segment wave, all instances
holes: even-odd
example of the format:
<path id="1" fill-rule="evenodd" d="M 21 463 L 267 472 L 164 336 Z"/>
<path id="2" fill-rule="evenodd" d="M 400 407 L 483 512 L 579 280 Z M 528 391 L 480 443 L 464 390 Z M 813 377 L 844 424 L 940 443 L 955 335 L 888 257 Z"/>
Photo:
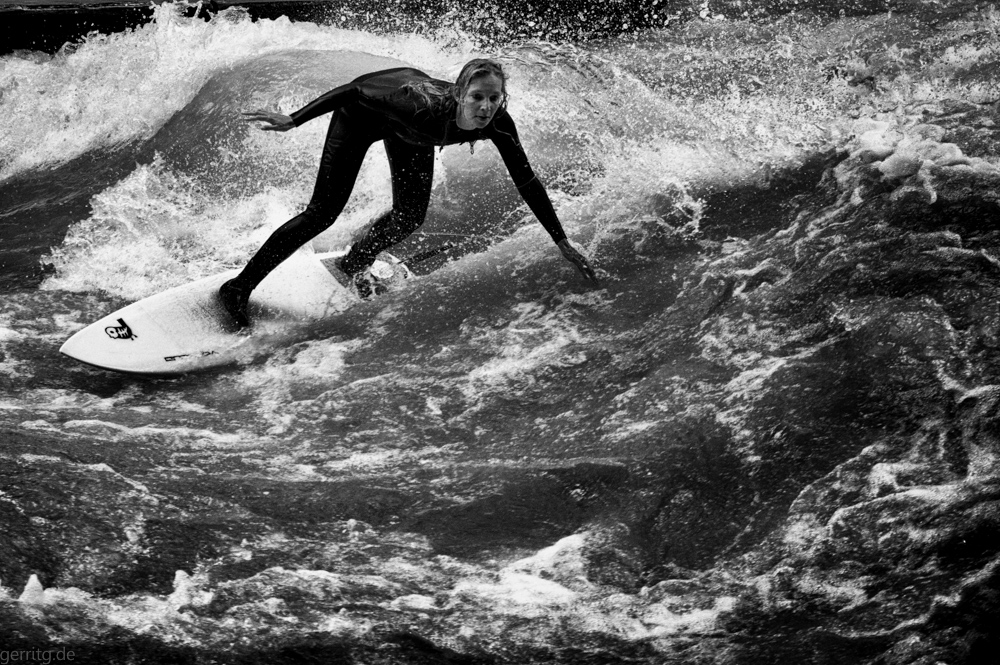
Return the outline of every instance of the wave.
<path id="1" fill-rule="evenodd" d="M 27 169 L 60 164 L 89 151 L 152 138 L 179 110 L 184 109 L 212 77 L 244 62 L 289 49 L 362 51 L 395 59 L 404 55 L 436 70 L 451 63 L 430 40 L 412 35 L 380 35 L 303 23 L 293 23 L 286 18 L 253 23 L 239 7 L 225 10 L 210 22 L 182 16 L 184 4 L 163 4 L 157 7 L 152 21 L 133 30 L 109 35 L 98 34 L 51 57 L 29 52 L 4 56 L 0 73 L 0 103 L 7 120 L 0 127 L 3 160 L 0 164 L 0 181 Z M 463 46 L 456 43 L 454 51 L 461 53 Z"/>
<path id="2" fill-rule="evenodd" d="M 73 290 L 100 290 L 129 299 L 241 264 L 274 228 L 296 213 L 308 200 L 325 130 L 324 119 L 279 136 L 253 130 L 238 120 L 241 109 L 262 106 L 291 110 L 366 67 L 376 68 L 397 62 L 358 52 L 305 49 L 278 52 L 237 63 L 209 77 L 181 108 L 135 148 L 140 162 L 130 173 L 91 198 L 89 217 L 69 227 L 64 240 L 45 259 L 56 271 L 45 287 Z M 551 59 L 547 68 L 538 68 L 524 52 L 507 56 L 517 96 L 510 106 L 535 167 L 547 184 L 570 233 L 616 265 L 630 261 L 628 245 L 641 244 L 648 233 L 672 233 L 675 226 L 687 233 L 697 228 L 698 203 L 687 192 L 689 186 L 737 181 L 758 168 L 757 156 L 742 157 L 720 142 L 692 109 L 664 100 L 642 82 L 606 63 L 599 72 L 580 72 Z M 457 147 L 438 153 L 432 208 L 422 232 L 400 251 L 412 255 L 441 244 L 440 235 L 469 240 L 468 248 L 478 250 L 531 222 L 491 146 L 480 146 L 474 156 Z M 367 159 L 353 197 L 340 221 L 314 242 L 317 250 L 337 249 L 349 243 L 391 200 L 387 165 L 377 145 Z M 462 62 L 450 59 L 452 71 Z"/>
<path id="3" fill-rule="evenodd" d="M 208 653 L 242 644 L 247 658 L 344 649 L 399 663 L 398 626 L 424 662 L 435 648 L 447 658 L 580 662 L 581 658 L 661 662 L 682 653 L 707 661 L 774 659 L 774 624 L 805 626 L 781 635 L 786 661 L 809 662 L 850 647 L 865 662 L 905 650 L 937 659 L 989 647 L 969 631 L 996 614 L 975 605 L 995 576 L 995 555 L 976 534 L 992 508 L 996 451 L 988 446 L 997 397 L 995 363 L 996 186 L 995 93 L 995 12 L 944 29 L 891 20 L 751 24 L 708 22 L 615 44 L 511 44 L 493 51 L 512 71 L 513 117 L 570 233 L 601 269 L 601 289 L 584 283 L 524 210 L 489 146 L 439 152 L 431 213 L 422 231 L 396 250 L 407 255 L 458 235 L 477 238 L 394 293 L 316 326 L 306 340 L 236 368 L 165 382 L 110 375 L 58 360 L 57 342 L 116 303 L 240 262 L 308 197 L 325 122 L 282 135 L 253 131 L 235 118 L 245 102 L 291 107 L 326 89 L 342 58 L 397 58 L 447 77 L 472 52 L 432 35 L 375 38 L 313 26 L 239 24 L 248 36 L 282 33 L 288 42 L 255 56 L 209 65 L 154 129 L 133 138 L 120 175 L 107 177 L 49 257 L 55 268 L 42 289 L 11 291 L 0 311 L 0 410 L 9 433 L 10 533 L 26 547 L 10 556 L 8 588 L 30 581 L 14 612 L 31 626 L 57 621 L 95 651 L 175 648 Z M 317 244 L 322 250 L 346 243 L 389 198 L 385 159 L 374 149 L 348 212 Z M 45 166 L 18 172 L 45 191 Z M 84 148 L 84 156 L 100 166 L 101 148 Z M 934 607 L 942 592 L 962 602 Z"/>
<path id="4" fill-rule="evenodd" d="M 299 211 L 309 197 L 326 125 L 323 118 L 282 136 L 256 131 L 239 121 L 239 111 L 255 106 L 291 110 L 363 71 L 406 62 L 443 78 L 452 78 L 467 58 L 480 54 L 464 34 L 380 34 L 281 20 L 251 22 L 244 13 L 226 9 L 209 22 L 183 17 L 174 5 L 162 5 L 153 23 L 128 33 L 96 37 L 50 60 L 7 57 L 2 75 L 5 87 L 15 86 L 19 94 L 3 96 L 4 111 L 27 132 L 4 131 L 4 175 L 43 180 L 52 166 L 81 155 L 92 161 L 116 147 L 118 163 L 137 162 L 91 197 L 87 217 L 69 226 L 62 241 L 44 259 L 54 270 L 44 288 L 102 292 L 131 299 L 243 263 L 274 228 Z M 766 190 L 781 169 L 794 169 L 852 132 L 847 110 L 868 94 L 871 104 L 890 104 L 902 94 L 921 94 L 913 77 L 871 93 L 844 77 L 825 74 L 831 59 L 876 76 L 891 73 L 890 61 L 843 47 L 858 30 L 888 30 L 892 22 L 876 20 L 865 23 L 756 25 L 747 23 L 692 24 L 682 32 L 648 32 L 628 42 L 579 44 L 538 42 L 510 44 L 487 54 L 504 62 L 511 76 L 511 110 L 536 170 L 546 183 L 566 228 L 610 275 L 629 275 L 635 266 L 655 264 L 675 246 L 698 236 L 706 199 L 715 193 L 747 187 Z M 407 257 L 458 240 L 462 248 L 424 265 L 428 270 L 450 257 L 482 252 L 523 228 L 529 243 L 548 244 L 514 192 L 492 147 L 481 145 L 473 156 L 458 146 L 438 153 L 431 210 L 422 231 L 398 248 Z M 377 145 L 367 159 L 353 197 L 340 221 L 313 243 L 318 250 L 339 249 L 352 241 L 391 200 L 387 166 Z M 928 63 L 927 94 L 938 94 L 942 86 L 958 87 L 961 71 L 991 58 L 989 48 L 947 52 Z"/>

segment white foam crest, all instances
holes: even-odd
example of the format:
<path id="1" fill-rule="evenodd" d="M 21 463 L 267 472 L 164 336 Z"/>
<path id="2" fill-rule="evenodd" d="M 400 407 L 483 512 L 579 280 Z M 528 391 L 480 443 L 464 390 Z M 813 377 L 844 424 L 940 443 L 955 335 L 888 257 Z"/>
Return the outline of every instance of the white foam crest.
<path id="1" fill-rule="evenodd" d="M 569 347 L 586 341 L 585 336 L 570 319 L 564 308 L 550 310 L 535 302 L 516 303 L 508 314 L 509 323 L 501 328 L 490 326 L 474 326 L 474 322 L 465 322 L 462 333 L 472 348 L 488 349 L 493 353 L 491 358 L 468 373 L 465 386 L 460 387 L 468 400 L 480 400 L 485 392 L 504 388 L 513 383 L 533 381 L 532 374 L 547 366 L 560 366 L 567 363 L 575 364 L 580 361 L 578 355 L 568 351 Z"/>
<path id="2" fill-rule="evenodd" d="M 96 35 L 50 59 L 6 55 L 0 62 L 0 146 L 6 156 L 0 164 L 0 180 L 28 169 L 62 163 L 91 150 L 111 147 L 152 136 L 170 117 L 188 103 L 211 76 L 242 61 L 278 51 L 295 50 L 350 50 L 403 59 L 441 74 L 451 74 L 472 51 L 470 45 L 450 35 L 447 51 L 436 43 L 433 36 L 401 35 L 379 35 L 281 19 L 251 21 L 241 8 L 226 9 L 209 22 L 180 15 L 187 3 L 156 5 L 154 21 L 130 31 L 108 35 Z"/>
<path id="3" fill-rule="evenodd" d="M 19 340 L 23 338 L 23 334 L 10 328 L 0 326 L 0 343 Z"/>
<path id="4" fill-rule="evenodd" d="M 690 192 L 725 189 L 746 184 L 767 187 L 770 174 L 777 167 L 793 165 L 831 137 L 826 125 L 838 116 L 832 102 L 811 95 L 811 88 L 783 90 L 773 95 L 741 95 L 737 89 L 720 98 L 703 99 L 672 94 L 646 86 L 611 61 L 624 57 L 619 53 L 603 57 L 582 77 L 579 63 L 515 65 L 511 110 L 518 122 L 530 160 L 557 175 L 546 178 L 550 193 L 571 238 L 585 242 L 592 253 L 612 263 L 631 260 L 652 234 L 686 237 L 698 234 L 702 205 Z"/>
<path id="5" fill-rule="evenodd" d="M 726 177 L 723 163 L 712 162 L 705 150 L 674 144 L 629 143 L 620 145 L 604 157 L 604 173 L 592 181 L 589 191 L 579 196 L 564 198 L 559 207 L 559 212 L 571 237 L 581 242 L 597 261 L 631 262 L 636 254 L 644 253 L 645 243 L 654 235 L 683 239 L 695 236 L 699 233 L 703 204 L 689 193 L 688 183 L 713 181 Z"/>
<path id="6" fill-rule="evenodd" d="M 0 325 L 0 373 L 10 378 L 24 375 L 24 370 L 28 363 L 17 359 L 8 350 L 12 343 L 20 342 L 25 338 L 24 334 L 16 330 Z M 0 404 L 0 409 L 7 408 L 18 408 L 11 405 L 9 406 Z"/>
<path id="7" fill-rule="evenodd" d="M 138 166 L 128 177 L 92 199 L 92 215 L 69 229 L 62 245 L 53 249 L 48 259 L 57 267 L 57 275 L 46 280 L 41 288 L 77 291 L 100 291 L 130 299 L 136 299 L 222 270 L 239 263 L 260 244 L 260 238 L 291 215 L 291 206 L 282 192 L 270 190 L 244 200 L 218 201 L 201 192 L 193 180 L 166 167 L 159 158 L 151 164 Z"/>
<path id="8" fill-rule="evenodd" d="M 21 407 L 36 407 L 51 411 L 79 410 L 83 412 L 92 413 L 96 411 L 106 412 L 116 408 L 123 402 L 134 397 L 138 391 L 131 388 L 124 390 L 112 397 L 102 398 L 90 393 L 69 390 L 40 388 L 24 392 L 20 395 Z"/>
<path id="9" fill-rule="evenodd" d="M 18 599 L 18 609 L 36 620 L 48 616 L 57 617 L 64 629 L 72 630 L 78 636 L 87 635 L 95 637 L 113 625 L 140 634 L 158 634 L 175 643 L 200 643 L 198 629 L 186 611 L 192 607 L 202 607 L 211 601 L 213 593 L 202 590 L 207 581 L 202 574 L 191 575 L 180 570 L 175 575 L 173 592 L 164 598 L 143 594 L 125 596 L 113 599 L 101 598 L 77 588 L 44 587 L 35 575 L 31 575 Z"/>
<path id="10" fill-rule="evenodd" d="M 562 53 L 549 53 L 540 58 L 525 57 L 525 52 L 503 56 L 509 77 L 509 109 L 519 128 L 519 133 L 531 155 L 535 155 L 540 163 L 557 163 L 582 159 L 599 163 L 605 151 L 624 141 L 647 141 L 660 136 L 666 128 L 677 125 L 677 110 L 642 83 L 607 60 L 591 53 L 581 53 L 569 45 L 561 45 L 560 49 L 573 49 L 571 61 Z"/>
<path id="11" fill-rule="evenodd" d="M 104 599 L 74 588 L 44 588 L 37 577 L 28 579 L 16 608 L 35 620 L 55 617 L 81 635 L 100 635 L 113 625 L 134 633 L 168 638 L 172 643 L 199 645 L 230 643 L 256 629 L 248 619 L 265 620 L 269 615 L 294 625 L 297 632 L 319 631 L 360 637 L 371 629 L 369 620 L 349 612 L 323 613 L 333 599 L 362 594 L 378 605 L 417 618 L 429 613 L 446 612 L 451 626 L 462 625 L 457 637 L 481 642 L 502 639 L 547 643 L 570 630 L 632 640 L 647 640 L 685 634 L 691 636 L 713 632 L 720 613 L 732 610 L 734 599 L 726 596 L 716 598 L 713 605 L 674 611 L 668 604 L 644 594 L 611 593 L 594 585 L 577 591 L 548 576 L 566 564 L 573 575 L 585 569 L 582 534 L 574 535 L 528 558 L 497 570 L 493 565 L 468 564 L 437 555 L 432 562 L 414 557 L 430 549 L 425 543 L 405 548 L 409 555 L 381 561 L 378 574 L 337 573 L 324 570 L 270 568 L 245 579 L 213 584 L 207 571 L 176 571 L 172 592 L 164 595 L 137 594 Z M 222 589 L 246 592 L 246 598 L 220 616 L 190 610 L 206 607 Z M 285 590 L 296 590 L 306 602 L 294 608 L 281 599 Z M 413 593 L 437 587 L 439 593 Z M 557 558 L 561 565 L 549 565 Z"/>
<path id="12" fill-rule="evenodd" d="M 335 340 L 314 340 L 300 343 L 276 353 L 262 367 L 249 369 L 242 375 L 241 380 L 247 389 L 255 391 L 279 382 L 290 384 L 302 384 L 312 382 L 326 383 L 337 380 L 345 365 L 344 358 L 350 352 L 362 345 L 360 340 L 341 341 Z"/>
<path id="13" fill-rule="evenodd" d="M 443 456 L 446 452 L 445 448 L 430 446 L 413 450 L 386 450 L 374 452 L 356 452 L 341 460 L 332 460 L 323 464 L 324 469 L 333 472 L 346 472 L 357 478 L 362 473 L 381 473 L 401 468 L 411 468 L 415 466 Z"/>
<path id="14" fill-rule="evenodd" d="M 639 75 L 658 59 L 676 57 L 683 46 L 655 41 L 649 46 L 638 43 L 584 51 L 572 45 L 558 45 L 539 55 L 529 51 L 509 58 L 514 61 L 511 109 L 516 118 L 527 116 L 533 131 L 520 132 L 529 147 L 539 140 L 545 141 L 544 159 L 563 159 L 574 151 L 574 145 L 586 145 L 586 159 L 611 171 L 621 166 L 626 172 L 658 165 L 660 174 L 671 183 L 727 186 L 754 176 L 763 164 L 777 164 L 792 160 L 829 139 L 827 124 L 841 116 L 837 101 L 852 92 L 817 90 L 814 72 L 805 72 L 768 94 L 745 94 L 733 85 L 727 93 L 705 98 L 700 91 L 658 87 L 649 74 Z M 659 190 L 635 187 L 648 193 Z"/>
<path id="15" fill-rule="evenodd" d="M 491 575 L 483 571 L 466 571 L 450 592 L 452 607 L 474 607 L 487 616 L 497 614 L 533 620 L 532 638 L 545 639 L 548 634 L 557 634 L 569 626 L 586 633 L 603 633 L 633 640 L 647 640 L 685 634 L 702 634 L 717 630 L 717 621 L 721 614 L 732 610 L 735 599 L 730 596 L 718 596 L 710 607 L 674 611 L 668 604 L 653 600 L 647 592 L 638 594 L 611 593 L 586 579 L 587 562 L 586 533 L 577 533 L 562 539 L 553 545 L 508 565 Z M 488 626 L 480 626 L 485 632 L 492 629 Z"/>
<path id="16" fill-rule="evenodd" d="M 221 447 L 238 443 L 243 440 L 239 433 L 218 433 L 210 430 L 185 427 L 156 427 L 148 426 L 132 427 L 118 423 L 95 419 L 68 420 L 62 424 L 64 430 L 89 434 L 99 434 L 111 440 L 155 441 L 177 445 L 184 444 L 201 444 L 213 447 Z"/>
<path id="17" fill-rule="evenodd" d="M 578 601 L 579 594 L 555 582 L 528 574 L 514 571 L 502 571 L 497 582 L 462 582 L 455 586 L 454 593 L 458 595 L 476 596 L 479 600 L 490 604 L 492 610 L 500 614 L 511 614 L 530 619 L 548 617 L 554 610 L 561 609 L 566 610 Z"/>
<path id="18" fill-rule="evenodd" d="M 361 340 L 338 340 L 322 339 L 299 343 L 277 352 L 262 365 L 248 368 L 241 373 L 239 379 L 242 388 L 256 396 L 256 414 L 270 424 L 268 434 L 277 435 L 287 432 L 294 425 L 298 412 L 302 409 L 309 410 L 318 397 L 299 399 L 293 398 L 293 392 L 312 387 L 322 393 L 324 388 L 337 383 L 345 365 L 345 357 L 361 345 Z"/>
<path id="19" fill-rule="evenodd" d="M 133 300 L 234 267 L 242 267 L 274 230 L 303 209 L 313 188 L 311 172 L 284 189 L 262 185 L 260 192 L 247 197 L 221 197 L 207 190 L 195 179 L 170 167 L 158 156 L 152 163 L 138 166 L 129 176 L 91 199 L 92 216 L 70 227 L 61 246 L 52 249 L 46 260 L 54 265 L 57 273 L 45 281 L 41 288 L 74 291 L 98 291 Z M 339 250 L 349 245 L 392 200 L 388 165 L 380 144 L 368 153 L 349 203 L 335 224 L 311 241 L 317 251 Z M 286 147 L 298 163 L 317 163 L 324 128 L 316 122 L 312 134 Z"/>

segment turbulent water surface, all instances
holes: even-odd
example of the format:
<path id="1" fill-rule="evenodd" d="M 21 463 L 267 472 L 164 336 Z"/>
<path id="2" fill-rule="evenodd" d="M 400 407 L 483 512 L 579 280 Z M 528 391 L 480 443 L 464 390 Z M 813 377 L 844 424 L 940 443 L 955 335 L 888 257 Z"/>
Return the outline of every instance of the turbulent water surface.
<path id="1" fill-rule="evenodd" d="M 1000 525 L 998 463 L 1000 234 L 998 230 L 1000 17 L 976 8 L 933 20 L 891 13 L 834 19 L 795 15 L 754 23 L 713 16 L 609 41 L 485 43 L 456 25 L 402 33 L 249 18 L 235 7 L 202 21 L 162 4 L 151 23 L 129 32 L 90 38 L 55 55 L 18 51 L 0 62 L 0 653 L 73 654 L 77 662 L 610 663 L 984 663 L 995 650 L 1000 562 L 993 536 Z M 232 368 L 170 380 L 119 375 L 76 364 L 56 351 L 65 337 L 125 303 L 239 265 L 308 199 L 326 126 L 323 118 L 285 134 L 259 132 L 240 122 L 239 111 L 260 106 L 289 111 L 364 71 L 406 63 L 445 79 L 480 54 L 501 59 L 510 74 L 510 113 L 570 235 L 600 269 L 599 287 L 584 282 L 521 203 L 491 145 L 438 151 L 431 209 L 422 230 L 395 249 L 403 258 L 451 244 L 452 248 L 414 266 L 418 276 L 403 289 L 312 327 L 286 348 L 250 353 Z M 388 166 L 376 145 L 341 220 L 312 243 L 317 252 L 346 247 L 391 200 Z"/>

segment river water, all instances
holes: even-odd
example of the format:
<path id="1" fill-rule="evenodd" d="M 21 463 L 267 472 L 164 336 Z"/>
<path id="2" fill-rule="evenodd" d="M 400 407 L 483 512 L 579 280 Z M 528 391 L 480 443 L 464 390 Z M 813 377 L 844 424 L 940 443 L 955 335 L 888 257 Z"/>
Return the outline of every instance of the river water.
<path id="1" fill-rule="evenodd" d="M 734 607 L 738 580 L 720 576 L 700 591 L 679 583 L 670 597 L 662 580 L 690 581 L 710 570 L 749 527 L 727 489 L 741 480 L 722 464 L 726 400 L 699 401 L 711 384 L 743 395 L 755 385 L 732 382 L 740 367 L 712 355 L 726 340 L 697 349 L 673 346 L 671 309 L 692 271 L 720 253 L 739 253 L 749 236 L 788 225 L 788 200 L 812 190 L 822 171 L 815 166 L 849 138 L 857 118 L 886 111 L 893 93 L 859 84 L 857 35 L 887 34 L 883 44 L 926 28 L 893 16 L 833 21 L 779 19 L 755 24 L 706 19 L 679 28 L 596 42 L 518 42 L 488 48 L 455 26 L 388 35 L 282 19 L 253 22 L 234 7 L 205 22 L 161 4 L 152 22 L 127 33 L 96 35 L 53 56 L 21 51 L 0 60 L 0 437 L 4 437 L 0 517 L 8 528 L 0 563 L 0 593 L 10 645 L 46 648 L 69 644 L 98 661 L 164 662 L 181 656 L 267 662 L 652 662 L 684 662 L 685 644 L 714 640 L 718 616 Z M 449 80 L 469 57 L 499 58 L 510 74 L 510 110 L 534 167 L 547 186 L 569 236 L 591 257 L 602 279 L 597 288 L 582 280 L 523 206 L 491 145 L 453 146 L 438 152 L 431 209 L 422 230 L 393 250 L 403 258 L 451 244 L 452 248 L 414 266 L 417 277 L 401 290 L 309 328 L 285 348 L 257 350 L 229 368 L 173 379 L 129 377 L 81 365 L 57 353 L 64 338 L 119 306 L 182 283 L 241 265 L 274 229 L 299 211 L 308 199 L 326 127 L 325 117 L 285 134 L 260 132 L 240 121 L 239 111 L 260 106 L 290 112 L 357 74 L 404 63 Z M 374 146 L 342 219 L 312 242 L 316 252 L 344 248 L 391 201 L 385 153 Z M 687 507 L 676 486 L 695 476 L 718 487 L 714 507 Z M 666 504 L 688 515 L 681 530 L 661 520 Z M 44 588 L 16 604 L 32 574 Z M 944 82 L 950 95 L 976 92 Z"/>

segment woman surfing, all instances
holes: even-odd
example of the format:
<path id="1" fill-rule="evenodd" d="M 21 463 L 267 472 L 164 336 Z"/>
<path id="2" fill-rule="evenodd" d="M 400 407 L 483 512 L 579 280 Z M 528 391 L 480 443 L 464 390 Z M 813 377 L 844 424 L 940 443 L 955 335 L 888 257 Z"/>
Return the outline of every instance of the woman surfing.
<path id="1" fill-rule="evenodd" d="M 325 142 L 314 192 L 305 210 L 275 230 L 238 276 L 222 285 L 219 294 L 224 307 L 240 328 L 249 326 L 247 307 L 250 294 L 263 278 L 300 247 L 333 224 L 346 205 L 369 146 L 383 140 L 390 167 L 393 201 L 391 210 L 377 219 L 365 235 L 338 263 L 345 279 L 363 299 L 371 296 L 373 288 L 368 270 L 379 253 L 406 238 L 423 223 L 430 200 L 435 147 L 490 139 L 497 148 L 518 191 L 563 254 L 588 280 L 597 283 L 596 275 L 585 256 L 569 242 L 542 183 L 536 177 L 520 143 L 513 120 L 507 111 L 506 75 L 498 62 L 477 58 L 464 65 L 454 84 L 435 79 L 413 68 L 396 68 L 366 74 L 317 98 L 290 116 L 264 110 L 244 113 L 246 120 L 263 122 L 264 131 L 287 131 L 325 113 L 334 112 Z"/>

